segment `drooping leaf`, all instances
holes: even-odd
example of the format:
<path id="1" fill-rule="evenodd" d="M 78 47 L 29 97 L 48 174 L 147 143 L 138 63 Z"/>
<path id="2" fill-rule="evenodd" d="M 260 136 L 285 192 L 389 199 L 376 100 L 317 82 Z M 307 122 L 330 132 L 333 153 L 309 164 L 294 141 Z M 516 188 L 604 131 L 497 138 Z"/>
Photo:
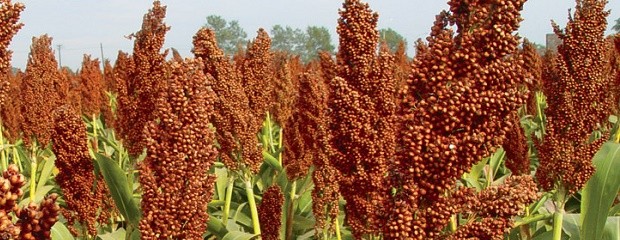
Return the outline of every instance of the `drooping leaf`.
<path id="1" fill-rule="evenodd" d="M 121 239 L 125 238 L 126 234 L 126 230 L 123 228 L 119 228 L 112 232 L 108 232 L 104 234 L 98 235 L 97 238 L 101 240 L 114 240 Z"/>
<path id="2" fill-rule="evenodd" d="M 254 234 L 238 231 L 230 231 L 221 239 L 224 240 L 246 240 L 255 239 L 255 235 Z"/>
<path id="3" fill-rule="evenodd" d="M 613 142 L 607 142 L 602 147 L 595 155 L 593 159 L 593 163 L 596 169 L 595 173 L 586 184 L 582 192 L 581 207 L 582 239 L 601 239 L 604 227 L 607 221 L 608 214 L 617 195 L 620 189 L 620 161 L 620 144 Z"/>
<path id="4" fill-rule="evenodd" d="M 54 240 L 73 240 L 74 238 L 73 236 L 64 224 L 60 222 L 57 222 L 52 226 L 51 231 L 51 239 Z"/>
<path id="5" fill-rule="evenodd" d="M 141 214 L 138 204 L 134 200 L 132 192 L 127 183 L 127 178 L 124 171 L 120 168 L 116 162 L 105 156 L 95 152 L 96 159 L 106 183 L 108 187 L 116 205 L 120 212 L 133 226 L 138 226 Z"/>

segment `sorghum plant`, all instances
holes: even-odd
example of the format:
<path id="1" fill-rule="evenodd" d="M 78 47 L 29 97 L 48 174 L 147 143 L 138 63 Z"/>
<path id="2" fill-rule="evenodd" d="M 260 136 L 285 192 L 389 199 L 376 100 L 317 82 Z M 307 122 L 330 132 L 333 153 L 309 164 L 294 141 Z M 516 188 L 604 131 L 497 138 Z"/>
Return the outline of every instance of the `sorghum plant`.
<path id="1" fill-rule="evenodd" d="M 205 74 L 212 76 L 214 80 L 212 88 L 216 95 L 214 106 L 214 113 L 212 117 L 212 122 L 216 129 L 217 142 L 220 144 L 220 154 L 222 162 L 226 165 L 229 170 L 238 170 L 244 168 L 248 168 L 257 171 L 262 161 L 262 157 L 256 134 L 260 129 L 253 121 L 256 117 L 249 107 L 248 98 L 245 93 L 241 82 L 241 78 L 240 74 L 221 49 L 218 48 L 213 30 L 203 28 L 198 31 L 194 37 L 193 43 L 194 47 L 193 52 L 196 57 L 203 60 Z"/>
<path id="2" fill-rule="evenodd" d="M 607 25 L 606 18 L 609 13 L 604 10 L 607 1 L 601 0 L 577 0 L 575 12 L 570 18 L 565 29 L 561 30 L 557 25 L 553 23 L 554 31 L 563 42 L 558 48 L 558 53 L 554 66 L 554 73 L 543 77 L 543 90 L 547 98 L 548 107 L 545 112 L 547 119 L 544 140 L 536 142 L 540 164 L 536 173 L 536 177 L 541 187 L 547 190 L 555 190 L 556 213 L 554 220 L 554 239 L 559 239 L 561 232 L 562 217 L 564 210 L 564 204 L 571 195 L 583 187 L 586 182 L 594 172 L 591 160 L 606 138 L 590 139 L 593 131 L 599 129 L 610 113 L 611 107 L 611 99 L 608 91 L 613 80 L 607 65 L 609 60 L 609 47 L 604 37 L 604 32 Z"/>
<path id="3" fill-rule="evenodd" d="M 412 73 L 405 89 L 405 96 L 401 108 L 404 122 L 398 157 L 393 163 L 392 176 L 396 191 L 389 222 L 386 226 L 386 237 L 393 239 L 409 238 L 418 239 L 439 239 L 447 237 L 443 230 L 448 224 L 452 215 L 460 212 L 459 203 L 473 197 L 459 192 L 468 190 L 454 190 L 457 180 L 477 162 L 491 153 L 502 143 L 514 122 L 505 120 L 526 101 L 526 91 L 519 91 L 518 87 L 525 82 L 520 60 L 516 54 L 519 38 L 513 34 L 517 29 L 521 20 L 520 13 L 525 0 L 487 1 L 471 1 L 453 0 L 448 2 L 451 12 L 443 12 L 437 16 L 426 47 L 421 47 L 413 61 Z M 509 216 L 498 216 L 479 224 L 489 227 L 492 233 L 503 235 L 508 225 L 504 224 L 495 226 L 490 223 L 508 220 Z M 509 209 L 518 209 L 524 206 L 513 206 Z"/>
<path id="4" fill-rule="evenodd" d="M 519 116 L 515 112 L 509 116 L 509 120 L 512 121 L 512 125 L 509 131 L 506 136 L 508 140 L 503 142 L 502 146 L 506 153 L 507 159 L 505 162 L 506 167 L 510 169 L 513 175 L 530 175 L 530 169 L 529 148 L 525 134 L 524 130 L 521 126 L 520 120 Z"/>
<path id="5" fill-rule="evenodd" d="M 278 185 L 273 185 L 268 188 L 264 191 L 262 201 L 258 207 L 258 211 L 259 215 L 261 231 L 261 238 L 265 240 L 276 240 L 280 239 L 280 230 L 281 222 L 282 208 L 284 201 L 284 197 L 280 188 Z"/>
<path id="6" fill-rule="evenodd" d="M 102 105 L 105 100 L 103 80 L 103 76 L 100 70 L 100 63 L 98 59 L 91 59 L 90 55 L 84 55 L 81 69 L 79 73 L 81 86 L 80 85 L 81 97 L 81 113 L 87 116 L 100 115 Z"/>
<path id="7" fill-rule="evenodd" d="M 296 105 L 296 111 L 298 111 L 288 131 L 292 131 L 299 135 L 296 137 L 284 137 L 287 139 L 292 138 L 297 140 L 299 148 L 290 147 L 286 148 L 286 153 L 293 152 L 297 152 L 297 154 L 290 154 L 303 158 L 308 158 L 314 166 L 313 179 L 314 187 L 312 191 L 313 212 L 316 221 L 315 226 L 317 236 L 323 231 L 330 229 L 339 212 L 338 203 L 339 198 L 338 173 L 329 159 L 329 141 L 327 133 L 328 127 L 327 115 L 329 87 L 327 82 L 317 70 L 311 70 L 300 76 L 299 99 Z"/>
<path id="8" fill-rule="evenodd" d="M 340 175 L 340 193 L 347 202 L 346 208 L 347 222 L 352 229 L 356 238 L 379 235 L 386 221 L 386 203 L 390 195 L 388 180 L 388 167 L 394 155 L 395 147 L 396 120 L 395 89 L 393 75 L 394 58 L 387 52 L 383 51 L 377 57 L 378 35 L 376 28 L 378 14 L 372 12 L 368 5 L 357 0 L 345 0 L 338 23 L 339 49 L 337 56 L 336 77 L 330 81 L 330 94 L 329 107 L 332 111 L 329 124 L 331 152 L 330 159 Z"/>
<path id="9" fill-rule="evenodd" d="M 241 73 L 241 78 L 245 93 L 248 98 L 250 108 L 253 112 L 255 117 L 253 120 L 256 126 L 261 126 L 272 103 L 273 99 L 274 84 L 272 68 L 272 64 L 273 56 L 270 50 L 271 46 L 271 40 L 266 31 L 262 28 L 257 31 L 257 36 L 249 45 L 242 62 L 241 65 L 237 65 Z"/>
<path id="10" fill-rule="evenodd" d="M 58 196 L 55 193 L 45 197 L 39 205 L 32 203 L 26 206 L 22 207 L 17 206 L 18 201 L 23 195 L 22 187 L 26 184 L 25 177 L 19 173 L 17 165 L 9 165 L 0 179 L 0 204 L 0 233 L 0 237 L 4 239 L 25 239 L 29 240 L 40 239 L 51 239 L 51 227 L 55 224 L 58 219 L 60 208 L 56 202 Z M 16 224 L 12 220 L 14 216 L 18 218 Z"/>
<path id="11" fill-rule="evenodd" d="M 67 206 L 63 213 L 69 224 L 69 228 L 76 237 L 79 233 L 72 225 L 75 220 L 82 224 L 88 234 L 92 236 L 96 234 L 96 225 L 98 218 L 98 211 L 102 214 L 110 214 L 106 209 L 102 209 L 109 193 L 101 177 L 96 176 L 94 172 L 94 165 L 88 151 L 86 127 L 82 121 L 79 114 L 74 108 L 69 105 L 60 106 L 54 113 L 53 144 L 53 150 L 57 157 L 55 164 L 59 171 L 55 179 L 62 190 L 64 199 Z"/>
<path id="12" fill-rule="evenodd" d="M 145 125 L 155 119 L 153 107 L 156 101 L 158 92 L 165 88 L 165 70 L 166 66 L 165 57 L 168 52 L 160 53 L 161 48 L 163 47 L 165 35 L 170 28 L 163 23 L 166 12 L 166 7 L 161 5 L 160 1 L 155 1 L 151 10 L 144 16 L 141 30 L 132 35 L 135 39 L 132 58 L 132 65 L 134 68 L 116 76 L 128 78 L 118 81 L 126 84 L 126 91 L 125 100 L 119 102 L 118 110 L 119 120 L 122 124 L 119 125 L 120 132 L 130 153 L 134 155 L 141 153 L 145 146 L 145 138 L 143 134 L 143 130 Z"/>
<path id="13" fill-rule="evenodd" d="M 22 23 L 18 23 L 21 13 L 25 8 L 22 3 L 13 3 L 9 0 L 2 0 L 0 3 L 0 26 L 2 26 L 0 33 L 0 105 L 1 109 L 5 104 L 6 93 L 8 89 L 9 84 L 6 78 L 11 69 L 11 65 L 10 64 L 12 52 L 7 49 L 14 35 L 20 30 L 23 25 Z"/>
<path id="14" fill-rule="evenodd" d="M 20 71 L 14 74 L 7 74 L 8 88 L 6 94 L 9 103 L 2 106 L 0 110 L 1 113 L 2 125 L 4 131 L 2 133 L 9 141 L 13 143 L 19 139 L 21 131 L 21 124 L 23 121 L 23 117 L 21 111 L 22 102 L 21 99 L 21 83 L 24 76 L 23 72 Z"/>
<path id="15" fill-rule="evenodd" d="M 141 206 L 143 213 L 140 223 L 140 230 L 143 239 L 202 239 L 202 235 L 206 230 L 208 217 L 207 204 L 211 198 L 214 186 L 214 177 L 207 173 L 217 157 L 217 151 L 214 146 L 214 134 L 209 125 L 209 115 L 213 110 L 215 95 L 209 86 L 214 80 L 203 73 L 202 64 L 198 59 L 171 62 L 168 82 L 159 94 L 154 109 L 155 119 L 146 126 L 145 133 L 147 137 L 147 158 L 139 165 L 140 181 L 143 190 Z"/>
<path id="16" fill-rule="evenodd" d="M 47 145 L 50 139 L 53 125 L 52 117 L 52 113 L 66 98 L 68 90 L 68 85 L 64 77 L 58 70 L 56 61 L 51 46 L 52 39 L 46 35 L 33 39 L 24 78 L 22 81 L 21 89 L 22 97 L 21 101 L 29 104 L 22 104 L 22 114 L 25 121 L 21 124 L 24 137 L 24 142 L 29 144 L 33 136 L 43 146 Z"/>

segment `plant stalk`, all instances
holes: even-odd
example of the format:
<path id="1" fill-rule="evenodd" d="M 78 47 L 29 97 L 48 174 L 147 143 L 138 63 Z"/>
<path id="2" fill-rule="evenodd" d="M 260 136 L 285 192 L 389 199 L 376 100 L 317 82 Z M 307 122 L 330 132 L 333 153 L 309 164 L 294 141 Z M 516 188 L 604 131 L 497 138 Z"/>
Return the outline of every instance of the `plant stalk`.
<path id="1" fill-rule="evenodd" d="M 457 228 L 457 215 L 455 214 L 450 217 L 450 221 L 449 224 L 451 232 L 456 232 Z"/>
<path id="2" fill-rule="evenodd" d="M 267 111 L 266 113 L 267 119 L 268 134 L 269 140 L 269 148 L 273 154 L 274 153 L 275 153 L 274 143 L 272 135 L 272 123 L 270 115 L 271 114 Z"/>
<path id="3" fill-rule="evenodd" d="M 566 191 L 563 186 L 562 187 L 561 185 L 556 194 L 555 202 L 556 200 L 556 210 L 553 217 L 553 240 L 561 240 L 562 234 L 562 232 L 563 216 L 565 212 L 564 207 L 566 200 Z"/>
<path id="4" fill-rule="evenodd" d="M 289 202 L 287 210 L 286 225 L 285 239 L 290 240 L 292 240 L 293 221 L 294 215 L 294 203 L 296 192 L 296 181 L 293 181 L 292 184 L 289 198 Z"/>
<path id="5" fill-rule="evenodd" d="M 36 153 L 36 142 L 34 141 L 32 142 L 31 157 L 31 167 L 30 186 L 30 201 L 31 203 L 35 201 L 36 185 L 36 172 L 37 168 Z"/>
<path id="6" fill-rule="evenodd" d="M 342 238 L 341 236 L 339 222 L 338 217 L 336 217 L 335 222 L 335 226 L 336 236 L 337 240 L 341 240 Z"/>
<path id="7" fill-rule="evenodd" d="M 228 180 L 226 194 L 225 199 L 225 203 L 223 211 L 222 221 L 225 227 L 227 225 L 227 221 L 229 216 L 231 203 L 232 196 L 234 185 L 235 178 L 234 175 L 230 174 L 230 176 Z"/>
<path id="8" fill-rule="evenodd" d="M 245 181 L 247 197 L 248 198 L 248 202 L 251 212 L 252 221 L 254 233 L 255 235 L 259 235 L 261 234 L 259 218 L 258 217 L 257 207 L 253 190 L 252 182 L 250 177 Z"/>

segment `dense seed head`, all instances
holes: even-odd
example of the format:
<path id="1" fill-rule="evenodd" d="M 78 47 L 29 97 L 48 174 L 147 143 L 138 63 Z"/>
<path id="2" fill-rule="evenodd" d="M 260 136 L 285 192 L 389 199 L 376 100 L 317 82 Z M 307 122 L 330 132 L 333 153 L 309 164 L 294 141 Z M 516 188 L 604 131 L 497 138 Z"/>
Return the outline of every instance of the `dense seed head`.
<path id="1" fill-rule="evenodd" d="M 165 82 L 166 64 L 165 57 L 168 52 L 160 53 L 164 43 L 165 35 L 169 28 L 163 21 L 166 13 L 166 7 L 161 5 L 160 1 L 155 1 L 151 10 L 144 16 L 141 30 L 132 35 L 135 39 L 133 51 L 131 58 L 132 69 L 116 76 L 126 75 L 126 79 L 120 81 L 126 84 L 126 101 L 119 101 L 118 111 L 119 117 L 123 122 L 121 129 L 121 135 L 131 154 L 135 155 L 142 153 L 145 146 L 145 138 L 143 134 L 143 130 L 146 124 L 155 119 L 153 112 L 158 93 L 165 88 Z"/>
<path id="2" fill-rule="evenodd" d="M 238 62 L 236 66 L 240 69 L 242 83 L 251 109 L 255 117 L 253 124 L 259 131 L 261 127 L 266 116 L 266 112 L 270 109 L 273 101 L 274 83 L 274 75 L 272 71 L 273 58 L 273 54 L 270 50 L 271 46 L 271 40 L 266 31 L 262 28 L 257 31 L 257 36 L 253 41 L 249 43 L 248 48 L 243 59 Z"/>
<path id="3" fill-rule="evenodd" d="M 329 122 L 329 143 L 331 147 L 329 158 L 335 168 L 340 172 L 340 192 L 347 202 L 347 222 L 351 227 L 356 238 L 360 238 L 367 234 L 379 234 L 385 223 L 387 203 L 389 195 L 388 166 L 392 160 L 395 148 L 396 111 L 394 81 L 394 58 L 388 51 L 382 51 L 377 55 L 378 35 L 376 28 L 378 15 L 372 12 L 367 4 L 354 0 L 346 0 L 340 12 L 340 17 L 338 21 L 339 49 L 337 56 L 336 75 L 330 82 L 330 99 L 328 105 L 331 110 Z"/>
<path id="4" fill-rule="evenodd" d="M 104 191 L 104 185 L 101 180 L 97 180 L 97 185 L 93 188 L 95 182 L 95 178 L 93 161 L 90 157 L 88 150 L 86 128 L 77 111 L 68 104 L 58 108 L 54 113 L 53 121 L 54 125 L 53 150 L 57 158 L 54 165 L 60 170 L 55 179 L 63 192 L 63 197 L 67 206 L 67 211 L 64 212 L 65 217 L 70 220 L 76 219 L 87 228 L 89 234 L 93 235 L 96 234 L 96 229 L 97 213 L 100 209 L 104 200 L 103 196 L 110 194 Z"/>
<path id="5" fill-rule="evenodd" d="M 12 52 L 8 48 L 9 45 L 14 35 L 20 30 L 23 25 L 22 23 L 18 23 L 21 13 L 25 8 L 22 3 L 13 3 L 9 0 L 2 0 L 0 3 L 0 26 L 2 26 L 0 29 L 0 109 L 5 105 L 6 97 L 9 86 L 7 75 L 11 71 L 11 66 L 10 64 Z"/>
<path id="6" fill-rule="evenodd" d="M 21 229 L 20 234 L 20 239 L 30 240 L 47 239 L 51 239 L 51 227 L 58 221 L 58 217 L 60 212 L 60 208 L 57 202 L 58 195 L 56 193 L 46 196 L 40 204 L 31 203 L 16 212 L 18 219 L 16 225 Z"/>
<path id="7" fill-rule="evenodd" d="M 258 172 L 262 159 L 262 154 L 256 134 L 260 130 L 260 126 L 256 124 L 256 117 L 250 107 L 248 98 L 244 90 L 241 79 L 241 74 L 224 54 L 222 50 L 218 48 L 214 32 L 210 29 L 202 28 L 195 35 L 193 41 L 194 47 L 193 51 L 196 58 L 201 58 L 204 65 L 204 73 L 213 77 L 214 81 L 211 87 L 217 96 L 214 103 L 214 111 L 211 117 L 212 122 L 216 129 L 216 134 L 217 140 L 220 146 L 221 160 L 230 170 L 237 170 L 246 167 L 254 172 Z"/>
<path id="8" fill-rule="evenodd" d="M 406 212 L 416 213 L 413 222 L 415 226 L 407 226 L 393 221 L 399 217 L 397 212 L 391 212 L 390 228 L 386 228 L 386 237 L 393 238 L 400 236 L 410 236 L 420 240 L 437 238 L 449 221 L 451 213 L 459 210 L 452 207 L 459 197 L 452 200 L 443 200 L 455 185 L 457 180 L 479 160 L 490 155 L 504 140 L 506 134 L 513 125 L 512 121 L 504 121 L 525 102 L 526 92 L 518 89 L 525 82 L 522 61 L 516 53 L 520 38 L 514 34 L 521 20 L 520 13 L 525 0 L 491 1 L 471 1 L 453 0 L 449 3 L 451 11 L 438 14 L 427 41 L 429 45 L 419 45 L 417 55 L 413 60 L 411 76 L 404 90 L 405 95 L 401 105 L 403 119 L 398 156 L 393 162 L 394 168 L 392 175 L 395 189 L 400 189 L 395 196 L 395 201 L 411 207 Z"/>
<path id="9" fill-rule="evenodd" d="M 199 60 L 188 60 L 170 62 L 166 88 L 162 89 L 154 106 L 155 119 L 146 126 L 145 131 L 147 138 L 147 157 L 139 166 L 141 175 L 140 180 L 143 190 L 141 207 L 143 212 L 140 228 L 143 239 L 160 239 L 164 238 L 183 239 L 202 239 L 202 235 L 205 231 L 208 218 L 207 205 L 211 198 L 214 185 L 214 177 L 208 173 L 217 156 L 217 151 L 213 145 L 214 135 L 209 123 L 209 115 L 213 110 L 215 95 L 209 86 L 213 83 L 213 79 L 203 73 L 202 64 Z"/>
<path id="10" fill-rule="evenodd" d="M 512 121 L 512 125 L 507 134 L 507 139 L 502 145 L 503 149 L 505 150 L 507 159 L 505 160 L 506 167 L 510 169 L 513 175 L 530 175 L 530 167 L 529 148 L 526 137 L 524 131 L 520 123 L 520 119 L 516 113 L 509 115 L 510 120 Z"/>
<path id="11" fill-rule="evenodd" d="M 31 142 L 31 138 L 35 138 L 41 145 L 45 146 L 49 142 L 50 138 L 53 121 L 49 121 L 52 117 L 52 113 L 56 107 L 61 105 L 67 99 L 68 89 L 68 84 L 65 78 L 58 70 L 56 61 L 51 46 L 52 39 L 46 35 L 33 39 L 31 50 L 26 68 L 24 79 L 22 80 L 21 89 L 22 97 L 21 101 L 29 104 L 22 104 L 22 114 L 25 120 L 22 124 L 22 128 L 24 136 L 24 141 L 28 146 Z"/>
<path id="12" fill-rule="evenodd" d="M 91 59 L 90 55 L 84 55 L 82 66 L 79 73 L 81 86 L 80 85 L 81 97 L 81 110 L 82 114 L 89 116 L 97 115 L 101 112 L 101 108 L 105 99 L 103 76 L 100 70 L 100 63 L 98 59 Z"/>
<path id="13" fill-rule="evenodd" d="M 21 86 L 24 76 L 24 72 L 19 71 L 15 73 L 10 73 L 6 75 L 8 84 L 6 95 L 7 96 L 6 103 L 0 108 L 0 112 L 2 121 L 3 129 L 3 136 L 13 143 L 19 139 L 21 134 L 21 125 L 23 121 L 22 111 Z"/>
<path id="14" fill-rule="evenodd" d="M 604 10 L 607 1 L 597 0 L 578 0 L 574 15 L 569 20 L 566 27 L 562 32 L 554 23 L 554 30 L 562 41 L 552 70 L 547 74 L 543 75 L 543 90 L 547 98 L 548 107 L 545 113 L 547 117 L 547 125 L 544 140 L 536 142 L 540 163 L 536 176 L 538 181 L 546 191 L 561 186 L 571 194 L 580 189 L 595 171 L 590 160 L 603 142 L 605 137 L 590 143 L 590 135 L 602 125 L 610 112 L 612 104 L 609 90 L 613 80 L 609 66 L 609 46 L 604 37 L 604 32 L 607 24 L 606 17 L 610 13 Z"/>
<path id="15" fill-rule="evenodd" d="M 260 223 L 261 233 L 261 238 L 267 240 L 276 240 L 280 239 L 280 233 L 281 222 L 282 208 L 284 201 L 284 197 L 280 188 L 278 185 L 274 185 L 267 188 L 263 194 L 262 201 L 258 207 L 258 214 Z"/>

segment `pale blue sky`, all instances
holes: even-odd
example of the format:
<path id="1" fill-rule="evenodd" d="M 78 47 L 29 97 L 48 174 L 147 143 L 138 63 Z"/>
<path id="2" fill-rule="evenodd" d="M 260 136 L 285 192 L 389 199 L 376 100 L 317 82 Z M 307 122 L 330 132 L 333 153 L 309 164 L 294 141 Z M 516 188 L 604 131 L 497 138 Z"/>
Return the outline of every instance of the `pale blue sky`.
<path id="1" fill-rule="evenodd" d="M 54 48 L 58 44 L 62 45 L 62 64 L 74 69 L 79 68 L 84 52 L 100 59 L 100 42 L 103 46 L 105 58 L 115 59 L 118 50 L 131 51 L 133 42 L 123 37 L 140 29 L 142 17 L 151 6 L 153 1 L 137 0 L 22 0 L 26 7 L 21 19 L 25 25 L 14 38 L 10 48 L 14 50 L 13 63 L 15 67 L 24 68 L 27 60 L 31 38 L 46 33 L 53 37 Z M 165 47 L 176 47 L 183 56 L 190 56 L 192 35 L 205 23 L 206 16 L 214 14 L 229 20 L 238 20 L 250 37 L 254 37 L 258 28 L 263 27 L 269 30 L 274 25 L 278 24 L 301 28 L 311 25 L 324 26 L 331 30 L 333 42 L 337 42 L 337 36 L 335 32 L 339 9 L 343 1 L 332 0 L 162 0 L 163 4 L 168 6 L 166 22 L 171 28 L 166 37 Z M 367 0 L 372 9 L 380 14 L 379 28 L 391 27 L 406 37 L 411 45 L 417 38 L 426 37 L 436 14 L 448 7 L 445 0 Z M 553 19 L 563 27 L 566 22 L 569 8 L 574 8 L 575 0 L 529 0 L 524 7 L 523 16 L 525 20 L 521 24 L 520 35 L 528 38 L 535 42 L 544 44 L 544 34 L 551 32 L 550 20 Z M 620 0 L 609 0 L 607 8 L 613 10 L 608 20 L 610 26 L 620 15 Z"/>

